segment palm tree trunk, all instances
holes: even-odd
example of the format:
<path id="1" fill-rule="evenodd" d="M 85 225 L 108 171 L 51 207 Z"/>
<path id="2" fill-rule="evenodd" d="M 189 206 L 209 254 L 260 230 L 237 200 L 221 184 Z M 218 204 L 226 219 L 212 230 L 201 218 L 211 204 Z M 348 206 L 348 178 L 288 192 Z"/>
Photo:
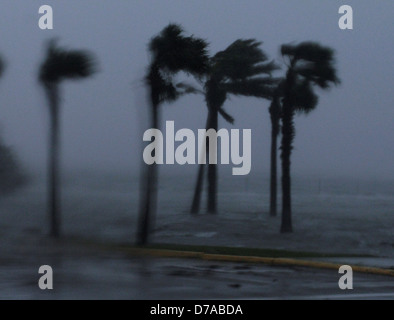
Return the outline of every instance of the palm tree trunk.
<path id="1" fill-rule="evenodd" d="M 275 128 L 275 124 L 272 124 L 271 143 L 271 155 L 270 178 L 270 215 L 272 216 L 276 216 L 277 214 L 277 134 L 278 136 L 277 128 Z"/>
<path id="2" fill-rule="evenodd" d="M 282 141 L 281 145 L 282 149 L 281 157 L 282 161 L 282 210 L 281 233 L 291 233 L 292 231 L 291 191 L 291 177 L 290 173 L 291 161 L 290 159 L 292 150 L 292 143 L 294 139 L 295 132 L 294 125 L 294 110 L 290 93 L 294 82 L 292 73 L 290 70 L 287 76 L 285 94 L 283 105 L 282 124 Z"/>
<path id="3" fill-rule="evenodd" d="M 208 164 L 208 207 L 207 209 L 208 213 L 215 214 L 217 213 L 217 164 Z M 217 133 L 218 127 L 218 113 L 215 108 L 213 111 L 209 110 L 209 124 L 210 122 L 209 128 L 214 129 Z"/>
<path id="4" fill-rule="evenodd" d="M 192 214 L 196 214 L 200 211 L 201 198 L 203 187 L 204 176 L 205 168 L 205 164 L 202 163 L 201 159 L 200 158 L 201 163 L 199 165 L 198 175 L 195 187 L 193 199 L 191 208 L 190 213 Z M 205 145 L 205 152 L 203 156 L 206 160 L 207 156 L 208 150 L 208 145 L 206 139 L 204 139 L 203 144 L 200 148 L 204 148 Z M 209 116 L 208 116 L 206 124 L 206 130 L 210 129 L 209 128 Z"/>
<path id="5" fill-rule="evenodd" d="M 270 171 L 270 216 L 277 216 L 277 143 L 279 132 L 280 109 L 278 96 L 275 96 L 272 102 L 270 107 L 271 125 L 272 128 L 271 133 L 271 148 Z"/>
<path id="6" fill-rule="evenodd" d="M 199 164 L 198 176 L 197 179 L 195 187 L 194 193 L 191 210 L 190 211 L 191 214 L 198 214 L 200 209 L 201 198 L 203 186 L 205 164 Z"/>
<path id="7" fill-rule="evenodd" d="M 283 135 L 282 140 L 282 217 L 281 232 L 284 233 L 292 232 L 292 222 L 291 199 L 291 182 L 290 169 L 291 163 L 290 159 L 291 151 L 291 143 L 289 138 Z M 285 132 L 285 127 L 288 127 L 287 121 L 292 121 L 290 120 L 285 121 L 285 115 L 284 117 L 283 126 Z"/>
<path id="8" fill-rule="evenodd" d="M 157 201 L 157 189 L 158 171 L 157 164 L 147 165 L 143 162 L 144 172 L 146 173 L 141 176 L 140 202 L 138 223 L 137 238 L 137 244 L 142 246 L 148 244 L 151 231 L 153 229 L 153 225 L 155 217 Z M 159 108 L 157 104 L 152 107 L 152 117 L 151 122 L 153 128 L 159 129 Z"/>
<path id="9" fill-rule="evenodd" d="M 48 191 L 48 212 L 50 223 L 50 236 L 57 238 L 60 236 L 61 223 L 60 210 L 60 182 L 59 161 L 60 157 L 59 134 L 59 104 L 58 87 L 55 85 L 47 88 L 47 92 L 49 100 L 50 114 L 49 148 L 48 171 L 47 189 Z"/>

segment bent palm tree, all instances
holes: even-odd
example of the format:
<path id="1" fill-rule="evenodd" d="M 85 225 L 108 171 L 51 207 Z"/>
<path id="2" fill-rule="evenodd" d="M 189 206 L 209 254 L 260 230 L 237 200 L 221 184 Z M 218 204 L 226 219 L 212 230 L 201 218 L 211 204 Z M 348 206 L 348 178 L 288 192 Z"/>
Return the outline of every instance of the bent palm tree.
<path id="1" fill-rule="evenodd" d="M 173 78 L 177 73 L 182 72 L 198 77 L 202 76 L 206 72 L 208 65 L 207 44 L 204 40 L 190 36 L 184 36 L 184 30 L 179 26 L 174 24 L 170 24 L 157 36 L 150 41 L 149 50 L 152 56 L 152 61 L 149 67 L 148 74 L 146 78 L 146 82 L 150 90 L 150 103 L 151 129 L 159 129 L 160 117 L 160 105 L 165 102 L 170 102 L 176 100 L 180 95 L 188 93 L 187 91 L 180 91 L 173 82 Z M 156 207 L 157 197 L 156 186 L 157 188 L 157 165 L 155 163 L 146 168 L 146 174 L 142 179 L 138 226 L 137 235 L 137 244 L 144 245 L 148 242 L 148 238 Z"/>
<path id="2" fill-rule="evenodd" d="M 271 98 L 273 90 L 276 80 L 271 77 L 271 72 L 277 68 L 273 62 L 267 62 L 268 58 L 260 48 L 261 43 L 253 39 L 238 39 L 226 49 L 218 53 L 210 59 L 210 67 L 204 87 L 204 94 L 208 109 L 207 129 L 218 130 L 218 117 L 219 113 L 226 121 L 232 123 L 234 119 L 230 115 L 225 112 L 223 106 L 229 95 L 259 97 L 269 99 Z M 209 213 L 217 213 L 217 164 L 208 164 L 208 204 L 207 209 Z M 200 165 L 191 211 L 193 213 L 198 213 L 201 194 L 204 166 Z"/>
<path id="3" fill-rule="evenodd" d="M 318 99 L 313 90 L 313 86 L 317 86 L 323 89 L 328 89 L 331 84 L 339 84 L 340 80 L 338 79 L 334 65 L 334 53 L 331 48 L 325 47 L 313 42 L 305 42 L 297 45 L 282 45 L 281 49 L 281 53 L 283 57 L 288 59 L 288 67 L 284 84 L 284 91 L 282 113 L 282 139 L 281 143 L 282 177 L 282 215 L 281 232 L 284 233 L 292 232 L 291 191 L 291 178 L 290 173 L 292 145 L 295 137 L 294 116 L 296 112 L 308 113 L 316 107 Z"/>
<path id="4" fill-rule="evenodd" d="M 60 216 L 60 187 L 59 183 L 60 135 L 60 123 L 59 119 L 60 115 L 60 99 L 59 86 L 62 81 L 68 79 L 79 79 L 89 77 L 94 73 L 95 67 L 94 61 L 92 55 L 85 51 L 70 51 L 57 47 L 55 40 L 51 40 L 48 46 L 47 55 L 39 71 L 39 81 L 43 86 L 48 99 L 50 120 L 49 141 L 48 185 L 48 211 L 50 219 L 50 235 L 57 238 L 60 234 L 61 223 Z"/>

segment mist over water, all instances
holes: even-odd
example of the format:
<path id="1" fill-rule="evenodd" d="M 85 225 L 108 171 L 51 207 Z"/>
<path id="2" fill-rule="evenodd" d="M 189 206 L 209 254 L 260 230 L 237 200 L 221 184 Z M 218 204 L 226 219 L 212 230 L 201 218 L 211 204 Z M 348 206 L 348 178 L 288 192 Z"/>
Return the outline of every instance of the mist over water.
<path id="1" fill-rule="evenodd" d="M 24 1 L 23 5 L 9 0 L 2 0 L 2 10 L 7 13 L 1 23 L 0 52 L 8 64 L 0 83 L 1 127 L 5 141 L 15 147 L 23 163 L 34 171 L 45 171 L 47 136 L 47 109 L 44 95 L 37 83 L 38 66 L 44 57 L 43 44 L 52 36 L 59 37 L 60 43 L 66 47 L 88 49 L 95 53 L 100 63 L 100 71 L 94 78 L 78 83 L 65 83 L 63 88 L 62 127 L 62 162 L 65 169 L 106 170 L 140 170 L 142 136 L 140 130 L 141 110 L 145 108 L 134 87 L 136 82 L 142 81 L 149 61 L 147 46 L 149 39 L 171 21 L 182 24 L 186 31 L 209 41 L 211 54 L 224 49 L 237 38 L 254 38 L 264 42 L 263 48 L 271 58 L 280 61 L 279 46 L 284 43 L 315 40 L 333 47 L 336 51 L 338 71 L 342 81 L 341 86 L 327 93 L 319 92 L 320 100 L 318 108 L 307 117 L 299 116 L 296 120 L 296 136 L 292 173 L 384 179 L 394 178 L 392 166 L 394 138 L 392 126 L 393 113 L 392 68 L 388 67 L 392 51 L 391 36 L 393 31 L 391 22 L 392 2 L 357 1 L 354 5 L 355 17 L 355 28 L 351 33 L 338 29 L 338 7 L 342 4 L 339 0 L 316 4 L 267 1 L 250 0 L 246 3 L 228 2 L 225 13 L 219 17 L 215 13 L 221 11 L 221 1 L 206 6 L 197 1 L 190 1 L 180 4 L 173 1 L 155 1 L 135 2 L 115 1 L 108 3 L 101 1 L 99 6 L 91 1 L 47 1 L 54 9 L 54 31 L 45 32 L 37 27 L 38 4 L 32 1 Z M 234 127 L 221 122 L 220 128 L 252 129 L 252 170 L 268 172 L 270 122 L 267 110 L 269 103 L 261 99 L 233 98 L 225 105 L 226 109 L 236 120 Z M 206 109 L 203 97 L 193 95 L 181 99 L 174 104 L 162 106 L 163 120 L 174 120 L 177 127 L 196 130 L 205 126 Z M 195 17 L 204 17 L 204 23 Z"/>
<path id="2" fill-rule="evenodd" d="M 278 232 L 280 219 L 272 219 L 269 215 L 269 202 L 268 175 L 239 177 L 223 174 L 225 170 L 221 170 L 218 199 L 219 207 L 218 215 L 203 214 L 206 205 L 204 193 L 201 210 L 202 214 L 196 217 L 189 214 L 193 190 L 195 173 L 169 174 L 162 169 L 158 189 L 159 194 L 157 216 L 152 237 L 152 242 L 242 247 L 257 247 L 320 252 L 332 252 L 370 254 L 379 256 L 392 257 L 392 229 L 394 201 L 394 182 L 366 181 L 350 179 L 318 179 L 314 177 L 295 177 L 293 183 L 293 204 L 294 234 L 285 238 Z M 62 207 L 63 235 L 65 239 L 74 237 L 109 243 L 122 243 L 133 244 L 136 236 L 139 194 L 139 180 L 136 174 L 92 172 L 76 172 L 64 174 L 62 189 Z M 48 231 L 46 208 L 46 197 L 45 180 L 40 179 L 16 193 L 0 199 L 0 207 L 2 214 L 3 246 L 11 240 L 15 243 L 44 236 Z"/>
<path id="3" fill-rule="evenodd" d="M 317 42 L 335 50 L 335 67 L 342 84 L 329 90 L 316 90 L 319 100 L 316 110 L 305 116 L 297 114 L 294 120 L 296 133 L 291 158 L 291 192 L 293 233 L 281 233 L 282 202 L 280 149 L 278 153 L 278 215 L 270 217 L 270 153 L 271 125 L 268 100 L 230 94 L 222 108 L 236 120 L 232 126 L 219 117 L 218 129 L 252 129 L 251 170 L 247 176 L 233 176 L 232 165 L 218 165 L 217 214 L 208 214 L 208 186 L 205 178 L 199 215 L 190 214 L 199 165 L 158 165 L 157 212 L 146 210 L 151 219 L 149 245 L 166 244 L 240 248 L 242 254 L 252 248 L 286 251 L 319 253 L 325 260 L 327 252 L 344 259 L 332 262 L 353 264 L 352 255 L 371 256 L 371 265 L 394 269 L 394 148 L 393 33 L 394 1 L 350 0 L 354 13 L 354 29 L 345 31 L 338 27 L 338 9 L 344 1 L 245 0 L 205 1 L 146 0 L 142 1 L 106 0 L 46 0 L 54 11 L 54 30 L 42 30 L 37 26 L 40 1 L 22 0 L 0 0 L 0 56 L 7 66 L 0 80 L 0 141 L 14 149 L 28 182 L 15 191 L 0 196 L 0 298 L 40 297 L 49 298 L 87 298 L 98 296 L 144 298 L 198 297 L 245 298 L 244 292 L 252 292 L 254 297 L 269 296 L 273 287 L 280 295 L 297 293 L 309 285 L 313 294 L 328 288 L 337 295 L 337 272 L 258 265 L 245 263 L 231 264 L 190 259 L 168 260 L 129 254 L 128 249 L 135 250 L 137 232 L 141 233 L 141 204 L 154 204 L 154 196 L 143 202 L 146 165 L 143 161 L 143 150 L 150 142 L 143 142 L 143 134 L 151 125 L 151 99 L 146 77 L 153 60 L 148 46 L 151 39 L 170 23 L 180 24 L 187 35 L 207 40 L 210 58 L 238 39 L 256 39 L 267 56 L 283 67 L 272 76 L 284 77 L 288 66 L 279 49 L 284 44 L 298 44 L 305 41 Z M 47 185 L 50 117 L 45 92 L 38 80 L 39 69 L 47 54 L 45 43 L 55 37 L 60 47 L 66 50 L 87 50 L 97 58 L 97 74 L 82 81 L 65 81 L 60 84 L 60 204 L 58 214 L 61 232 L 59 238 L 49 237 L 55 210 L 50 211 L 49 191 L 57 189 Z M 174 121 L 175 131 L 186 127 L 196 133 L 207 124 L 208 109 L 205 94 L 187 94 L 172 102 L 159 105 L 160 130 L 165 131 L 166 121 Z M 45 264 L 54 266 L 56 292 L 41 296 L 37 285 L 38 267 Z M 368 278 L 357 283 L 366 286 L 365 292 L 391 291 L 391 283 L 382 276 L 378 287 Z M 174 76 L 174 84 L 184 81 L 203 91 L 203 82 L 181 72 Z"/>

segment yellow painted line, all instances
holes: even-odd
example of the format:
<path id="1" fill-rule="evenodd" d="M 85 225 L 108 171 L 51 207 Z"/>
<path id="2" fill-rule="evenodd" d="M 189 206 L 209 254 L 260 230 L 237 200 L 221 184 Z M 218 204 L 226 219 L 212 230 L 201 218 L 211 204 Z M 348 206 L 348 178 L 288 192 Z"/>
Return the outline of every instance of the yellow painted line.
<path id="1" fill-rule="evenodd" d="M 281 258 L 256 257 L 250 256 L 234 256 L 220 255 L 204 254 L 202 258 L 207 260 L 222 261 L 242 262 L 257 263 L 261 263 L 271 265 L 285 265 L 306 267 L 322 269 L 333 269 L 338 270 L 343 264 L 334 263 L 319 261 L 303 260 L 299 259 Z M 354 272 L 363 273 L 382 275 L 390 276 L 394 276 L 394 270 L 381 268 L 362 266 L 354 265 L 350 265 Z"/>
<path id="2" fill-rule="evenodd" d="M 102 244 L 102 247 L 111 250 L 118 250 L 130 254 L 140 256 L 148 255 L 149 256 L 175 258 L 192 258 L 205 260 L 234 262 L 255 263 L 260 263 L 269 265 L 296 266 L 321 269 L 331 269 L 338 270 L 343 264 L 319 261 L 307 260 L 288 258 L 276 258 L 268 257 L 246 256 L 228 255 L 216 254 L 209 254 L 202 252 L 173 250 L 167 249 L 140 248 L 124 246 L 114 246 L 106 244 Z M 354 265 L 350 265 L 354 272 L 369 274 L 383 275 L 386 276 L 394 276 L 394 270 L 382 268 Z"/>
<path id="3" fill-rule="evenodd" d="M 158 257 L 181 258 L 193 258 L 211 261 L 241 262 L 246 263 L 260 263 L 268 265 L 295 266 L 322 269 L 331 269 L 338 270 L 343 264 L 334 263 L 319 261 L 303 260 L 299 259 L 283 258 L 258 257 L 254 256 L 240 256 L 232 255 L 210 254 L 199 252 L 183 251 L 160 249 L 136 248 L 124 248 L 125 252 L 136 255 L 146 255 Z M 389 276 L 394 276 L 394 270 L 390 269 L 353 265 L 351 265 L 353 272 Z"/>

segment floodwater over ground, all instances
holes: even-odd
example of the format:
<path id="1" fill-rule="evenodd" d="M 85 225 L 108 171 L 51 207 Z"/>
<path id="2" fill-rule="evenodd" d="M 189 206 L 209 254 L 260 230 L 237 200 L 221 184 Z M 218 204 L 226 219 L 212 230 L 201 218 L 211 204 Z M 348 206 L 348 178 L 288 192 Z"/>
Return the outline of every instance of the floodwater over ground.
<path id="1" fill-rule="evenodd" d="M 394 181 L 374 181 L 337 179 L 297 178 L 293 179 L 293 207 L 294 233 L 289 235 L 279 235 L 280 216 L 273 218 L 268 215 L 268 180 L 264 175 L 247 178 L 243 177 L 227 177 L 220 179 L 218 200 L 220 212 L 216 215 L 204 215 L 205 199 L 204 195 L 201 214 L 193 217 L 188 213 L 193 193 L 195 175 L 173 177 L 163 174 L 159 184 L 159 200 L 153 242 L 237 246 L 304 250 L 321 252 L 358 253 L 394 257 Z M 63 178 L 62 197 L 63 234 L 70 236 L 82 236 L 86 238 L 125 243 L 133 243 L 135 236 L 138 208 L 139 180 L 131 175 L 89 174 L 74 174 Z M 28 235 L 45 235 L 47 231 L 45 182 L 39 179 L 23 190 L 0 200 L 0 234 L 3 239 L 13 237 Z"/>
<path id="2" fill-rule="evenodd" d="M 62 189 L 62 214 L 64 239 L 54 244 L 45 237 L 48 232 L 45 205 L 45 182 L 38 179 L 25 189 L 0 199 L 0 263 L 1 269 L 0 298 L 51 298 L 35 291 L 38 276 L 37 271 L 39 266 L 45 264 L 56 266 L 63 290 L 54 298 L 163 298 L 159 283 L 179 283 L 171 288 L 172 298 L 179 298 L 176 291 L 190 289 L 189 298 L 204 297 L 204 292 L 212 292 L 211 298 L 292 297 L 293 291 L 283 291 L 267 290 L 262 296 L 259 285 L 263 283 L 276 283 L 283 272 L 285 282 L 290 284 L 295 278 L 292 272 L 309 273 L 302 269 L 287 268 L 274 270 L 270 267 L 204 263 L 192 260 L 171 260 L 127 258 L 117 252 L 104 252 L 66 244 L 68 239 L 82 238 L 107 243 L 134 243 L 138 208 L 138 179 L 130 175 L 98 174 L 76 174 L 65 176 Z M 265 176 L 248 178 L 242 177 L 221 178 L 219 185 L 219 215 L 204 215 L 204 205 L 200 215 L 192 216 L 188 212 L 192 196 L 195 176 L 176 177 L 163 174 L 159 186 L 159 202 L 153 242 L 266 248 L 348 254 L 362 254 L 376 256 L 367 263 L 390 267 L 394 267 L 394 183 L 389 181 L 375 181 L 320 179 L 303 177 L 293 179 L 294 234 L 283 235 L 279 233 L 280 216 L 273 218 L 268 215 L 268 181 Z M 319 288 L 337 287 L 338 272 L 314 271 L 312 290 L 300 291 L 305 297 L 319 294 Z M 376 285 L 388 289 L 383 293 L 374 286 L 377 295 L 393 291 L 390 283 L 383 279 Z M 144 279 L 147 274 L 163 274 L 155 280 L 148 286 Z M 214 275 L 203 285 L 197 278 L 203 272 Z M 139 283 L 142 288 L 132 292 L 127 290 L 128 286 L 134 287 Z M 232 271 L 247 268 L 244 276 Z M 229 290 L 215 296 L 221 286 Z M 117 283 L 117 290 L 109 290 L 112 283 Z M 321 295 L 333 293 L 322 288 Z M 252 276 L 257 272 L 270 277 Z M 242 287 L 246 290 L 236 292 L 230 291 Z M 347 263 L 346 257 L 339 262 Z M 370 292 L 364 289 L 361 295 Z M 349 258 L 349 263 L 356 261 Z"/>

